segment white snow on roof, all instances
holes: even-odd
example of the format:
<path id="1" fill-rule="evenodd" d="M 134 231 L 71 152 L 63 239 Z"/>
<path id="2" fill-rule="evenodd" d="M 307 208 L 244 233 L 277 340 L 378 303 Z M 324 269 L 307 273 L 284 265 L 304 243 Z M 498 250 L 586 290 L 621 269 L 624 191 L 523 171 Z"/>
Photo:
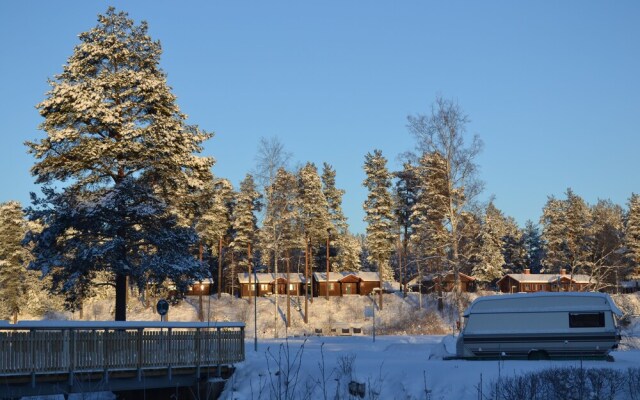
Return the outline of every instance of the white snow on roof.
<path id="1" fill-rule="evenodd" d="M 341 280 L 349 276 L 354 276 L 359 278 L 365 281 L 378 281 L 380 280 L 379 276 L 377 272 L 329 272 L 329 282 L 336 282 Z M 326 272 L 315 272 L 313 275 L 316 281 L 320 282 L 324 282 L 327 280 L 326 276 Z"/>
<path id="2" fill-rule="evenodd" d="M 576 283 L 595 283 L 598 281 L 596 279 L 584 274 L 576 274 L 572 275 L 568 274 L 563 275 L 561 274 L 526 274 L 521 273 L 517 274 L 508 274 L 504 276 L 501 280 L 509 277 L 520 282 L 533 283 L 552 283 L 557 282 L 560 278 L 572 279 Z"/>
<path id="3" fill-rule="evenodd" d="M 278 273 L 277 275 L 274 273 L 255 273 L 257 274 L 252 274 L 250 279 L 252 283 L 255 283 L 257 278 L 257 283 L 262 284 L 267 284 L 275 282 L 276 278 L 281 279 L 287 281 L 287 273 Z M 290 283 L 303 283 L 305 279 L 303 274 L 295 273 L 290 273 Z M 248 273 L 238 273 L 238 279 L 241 284 L 249 284 L 249 277 Z"/>

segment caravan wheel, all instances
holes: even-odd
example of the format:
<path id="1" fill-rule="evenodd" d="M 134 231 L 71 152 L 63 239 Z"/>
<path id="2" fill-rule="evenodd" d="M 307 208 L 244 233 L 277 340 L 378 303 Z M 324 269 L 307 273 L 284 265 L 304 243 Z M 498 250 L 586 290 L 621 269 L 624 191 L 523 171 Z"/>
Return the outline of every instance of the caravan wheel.
<path id="1" fill-rule="evenodd" d="M 549 356 L 547 352 L 543 350 L 531 350 L 528 355 L 528 360 L 550 360 Z"/>

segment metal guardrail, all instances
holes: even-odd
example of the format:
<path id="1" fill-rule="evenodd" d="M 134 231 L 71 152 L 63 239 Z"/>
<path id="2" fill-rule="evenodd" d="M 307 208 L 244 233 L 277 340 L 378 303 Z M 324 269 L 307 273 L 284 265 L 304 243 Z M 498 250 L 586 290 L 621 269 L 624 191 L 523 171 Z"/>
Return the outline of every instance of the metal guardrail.
<path id="1" fill-rule="evenodd" d="M 130 322 L 34 321 L 15 324 L 0 323 L 0 377 L 30 376 L 31 386 L 35 387 L 38 377 L 49 375 L 68 375 L 69 386 L 73 384 L 75 374 L 101 373 L 103 382 L 108 382 L 110 374 L 117 371 L 136 371 L 139 381 L 146 370 L 164 370 L 170 382 L 173 369 L 193 368 L 199 377 L 201 368 L 218 367 L 244 361 L 244 323 Z"/>

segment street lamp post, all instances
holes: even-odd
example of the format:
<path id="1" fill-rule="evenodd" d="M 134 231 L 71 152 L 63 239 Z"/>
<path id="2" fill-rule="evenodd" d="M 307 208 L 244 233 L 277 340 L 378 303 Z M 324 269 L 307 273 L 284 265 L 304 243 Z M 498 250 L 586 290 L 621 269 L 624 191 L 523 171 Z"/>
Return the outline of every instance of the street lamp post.
<path id="1" fill-rule="evenodd" d="M 329 282 L 330 268 L 330 244 L 331 232 L 331 228 L 328 228 L 327 231 L 326 253 L 326 299 L 328 302 L 329 298 L 329 290 L 330 286 Z"/>

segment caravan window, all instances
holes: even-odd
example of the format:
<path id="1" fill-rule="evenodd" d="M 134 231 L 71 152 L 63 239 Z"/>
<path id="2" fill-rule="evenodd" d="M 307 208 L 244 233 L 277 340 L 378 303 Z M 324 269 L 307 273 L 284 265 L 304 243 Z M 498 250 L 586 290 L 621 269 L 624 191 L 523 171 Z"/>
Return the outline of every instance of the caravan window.
<path id="1" fill-rule="evenodd" d="M 569 313 L 569 324 L 570 328 L 580 328 L 601 327 L 605 327 L 604 312 L 600 312 L 596 313 Z"/>

